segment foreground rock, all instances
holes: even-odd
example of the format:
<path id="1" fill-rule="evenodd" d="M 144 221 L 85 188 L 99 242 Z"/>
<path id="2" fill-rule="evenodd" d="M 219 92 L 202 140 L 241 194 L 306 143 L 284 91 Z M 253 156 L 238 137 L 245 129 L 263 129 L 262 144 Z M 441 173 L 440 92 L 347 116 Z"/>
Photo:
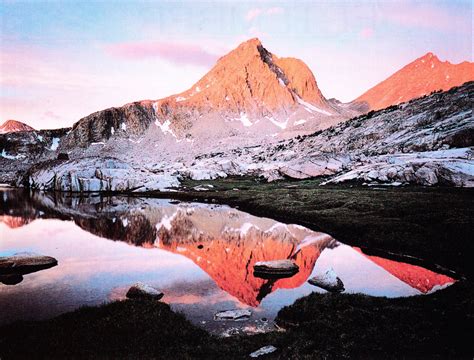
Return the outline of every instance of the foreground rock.
<path id="1" fill-rule="evenodd" d="M 250 310 L 244 309 L 235 309 L 233 310 L 228 310 L 219 312 L 214 315 L 214 319 L 217 320 L 244 320 L 249 319 L 252 313 Z"/>
<path id="2" fill-rule="evenodd" d="M 263 261 L 255 263 L 254 268 L 254 274 L 256 277 L 267 278 L 275 278 L 290 277 L 299 272 L 299 268 L 293 261 L 289 260 L 275 260 L 273 261 Z"/>
<path id="3" fill-rule="evenodd" d="M 54 161 L 39 165 L 31 169 L 23 181 L 23 183 L 33 189 L 73 192 L 126 191 L 133 191 L 140 192 L 144 191 L 163 190 L 169 188 L 178 186 L 179 182 L 176 177 L 165 173 L 157 174 L 151 172 L 143 169 L 135 169 L 127 163 L 111 157 L 104 158 L 92 157 L 66 161 Z"/>
<path id="4" fill-rule="evenodd" d="M 340 292 L 344 291 L 344 285 L 340 278 L 336 274 L 334 270 L 330 268 L 322 275 L 318 275 L 308 280 L 311 285 L 317 286 L 321 288 L 330 292 Z"/>
<path id="5" fill-rule="evenodd" d="M 250 357 L 255 358 L 259 357 L 260 356 L 272 353 L 276 351 L 277 349 L 277 348 L 271 345 L 267 345 L 269 346 L 265 346 L 250 354 Z"/>
<path id="6" fill-rule="evenodd" d="M 132 299 L 141 299 L 160 300 L 164 295 L 163 293 L 156 289 L 150 286 L 140 282 L 139 282 L 135 284 L 128 290 L 128 291 L 126 295 L 127 298 Z"/>
<path id="7" fill-rule="evenodd" d="M 58 263 L 56 259 L 52 257 L 48 256 L 39 255 L 34 253 L 22 252 L 24 253 L 18 253 L 11 256 L 4 257 L 0 257 L 0 275 L 22 275 L 56 266 Z"/>

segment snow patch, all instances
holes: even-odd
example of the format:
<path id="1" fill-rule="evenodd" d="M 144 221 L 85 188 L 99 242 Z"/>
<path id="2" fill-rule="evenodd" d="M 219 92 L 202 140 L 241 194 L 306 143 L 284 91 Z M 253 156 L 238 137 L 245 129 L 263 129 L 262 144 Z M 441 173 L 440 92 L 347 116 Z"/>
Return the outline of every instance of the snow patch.
<path id="1" fill-rule="evenodd" d="M 242 123 L 245 127 L 249 127 L 252 126 L 252 122 L 249 119 L 247 115 L 247 114 L 242 112 L 241 114 L 240 112 L 240 118 L 234 118 L 234 120 L 238 120 L 238 121 L 242 122 Z"/>
<path id="2" fill-rule="evenodd" d="M 1 155 L 2 157 L 7 159 L 14 160 L 25 158 L 25 155 L 20 155 L 22 154 L 16 155 L 10 155 L 6 153 L 5 149 L 3 149 Z"/>
<path id="3" fill-rule="evenodd" d="M 269 120 L 273 123 L 273 124 L 282 129 L 286 129 L 288 123 L 288 119 L 283 122 L 279 122 L 272 117 L 266 116 L 265 117 Z"/>
<path id="4" fill-rule="evenodd" d="M 184 97 L 180 96 L 174 99 L 176 100 L 174 101 L 179 102 L 184 101 L 187 99 Z"/>
<path id="5" fill-rule="evenodd" d="M 60 139 L 55 137 L 52 140 L 52 144 L 50 148 L 51 152 L 52 151 L 58 150 L 57 149 L 59 145 Z"/>
<path id="6" fill-rule="evenodd" d="M 294 124 L 295 126 L 304 124 L 305 122 L 306 124 L 306 120 L 302 119 L 295 121 Z"/>
<path id="7" fill-rule="evenodd" d="M 127 127 L 126 123 L 123 122 L 121 125 L 121 129 L 124 131 L 128 130 L 127 129 Z"/>
<path id="8" fill-rule="evenodd" d="M 326 115 L 332 115 L 332 114 L 313 105 L 303 100 L 298 96 L 297 97 L 297 102 L 305 107 L 306 110 L 311 113 L 313 112 L 317 112 Z"/>

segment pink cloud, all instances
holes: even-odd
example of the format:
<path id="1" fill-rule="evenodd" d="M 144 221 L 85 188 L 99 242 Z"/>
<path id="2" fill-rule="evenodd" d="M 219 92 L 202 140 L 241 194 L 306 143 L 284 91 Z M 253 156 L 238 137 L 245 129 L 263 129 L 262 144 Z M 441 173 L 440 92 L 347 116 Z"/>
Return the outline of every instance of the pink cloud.
<path id="1" fill-rule="evenodd" d="M 262 15 L 273 15 L 282 14 L 284 11 L 284 9 L 280 7 L 272 7 L 267 9 L 259 8 L 254 8 L 247 11 L 245 18 L 247 21 L 251 21 L 258 17 Z"/>
<path id="2" fill-rule="evenodd" d="M 218 57 L 219 56 L 210 52 L 197 45 L 191 44 L 164 42 L 158 41 L 160 42 L 138 42 L 120 43 L 106 46 L 106 48 L 109 53 L 115 56 L 131 59 L 141 59 L 157 57 L 168 61 L 172 63 L 197 65 L 202 66 L 208 66 L 214 64 Z"/>
<path id="3" fill-rule="evenodd" d="M 374 31 L 373 28 L 369 27 L 363 29 L 359 32 L 359 36 L 362 38 L 366 39 L 370 38 L 374 35 Z"/>

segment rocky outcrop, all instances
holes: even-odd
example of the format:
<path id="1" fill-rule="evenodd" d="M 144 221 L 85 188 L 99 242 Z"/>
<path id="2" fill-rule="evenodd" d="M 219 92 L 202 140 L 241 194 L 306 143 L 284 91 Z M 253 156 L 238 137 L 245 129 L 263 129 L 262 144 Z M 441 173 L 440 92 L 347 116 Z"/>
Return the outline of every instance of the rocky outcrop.
<path id="1" fill-rule="evenodd" d="M 152 106 L 146 103 L 135 102 L 116 108 L 111 108 L 96 112 L 81 119 L 74 124 L 69 134 L 63 140 L 60 147 L 61 151 L 67 151 L 78 147 L 83 148 L 95 143 L 103 142 L 114 136 L 121 137 L 136 136 L 143 135 L 151 123 L 155 121 L 155 112 Z"/>
<path id="2" fill-rule="evenodd" d="M 377 110 L 402 103 L 431 93 L 435 91 L 445 91 L 470 81 L 474 81 L 474 63 L 465 61 L 459 64 L 452 64 L 447 61 L 441 62 L 435 54 L 431 53 L 427 53 L 401 69 L 385 80 L 375 86 L 353 101 L 354 103 L 365 104 L 367 110 Z"/>
<path id="3" fill-rule="evenodd" d="M 462 187 L 474 187 L 474 154 L 473 149 L 469 148 L 462 149 L 444 150 L 429 152 L 411 154 L 387 155 L 375 157 L 371 159 L 369 164 L 365 165 L 357 166 L 352 170 L 325 182 L 324 184 L 339 183 L 347 181 L 355 181 L 373 183 L 396 183 L 400 184 L 407 183 L 429 186 L 438 185 L 444 185 Z"/>
<path id="4" fill-rule="evenodd" d="M 58 160 L 53 162 L 41 164 L 31 169 L 23 180 L 24 184 L 33 189 L 62 191 L 69 192 L 89 192 L 112 191 L 118 192 L 133 191 L 144 191 L 161 190 L 178 186 L 179 182 L 176 177 L 166 174 L 155 174 L 148 171 L 133 168 L 128 164 L 115 158 L 86 158 L 62 162 Z"/>
<path id="5" fill-rule="evenodd" d="M 55 159 L 57 156 L 57 149 L 62 139 L 69 129 L 65 129 L 23 131 L 0 134 L 0 183 L 14 183 L 19 176 L 35 163 L 41 161 Z"/>

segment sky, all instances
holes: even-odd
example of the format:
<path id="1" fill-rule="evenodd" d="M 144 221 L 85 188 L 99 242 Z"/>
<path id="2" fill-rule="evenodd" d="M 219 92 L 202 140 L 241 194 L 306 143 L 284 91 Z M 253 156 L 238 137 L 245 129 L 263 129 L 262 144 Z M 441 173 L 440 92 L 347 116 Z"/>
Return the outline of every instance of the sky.
<path id="1" fill-rule="evenodd" d="M 328 98 L 334 97 L 342 101 L 352 100 L 408 63 L 430 51 L 441 59 L 456 63 L 473 60 L 473 12 L 471 0 L 366 1 L 255 1 L 146 1 L 102 0 L 22 1 L 0 0 L 0 123 L 8 119 L 19 120 L 39 129 L 71 126 L 74 122 L 95 111 L 143 99 L 158 99 L 188 89 L 210 69 L 218 58 L 249 38 L 258 37 L 267 50 L 281 57 L 291 56 L 302 59 L 312 70 L 323 94 Z"/>

